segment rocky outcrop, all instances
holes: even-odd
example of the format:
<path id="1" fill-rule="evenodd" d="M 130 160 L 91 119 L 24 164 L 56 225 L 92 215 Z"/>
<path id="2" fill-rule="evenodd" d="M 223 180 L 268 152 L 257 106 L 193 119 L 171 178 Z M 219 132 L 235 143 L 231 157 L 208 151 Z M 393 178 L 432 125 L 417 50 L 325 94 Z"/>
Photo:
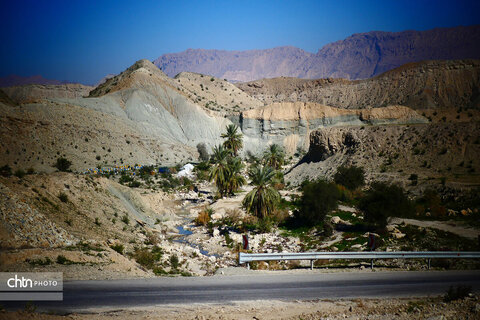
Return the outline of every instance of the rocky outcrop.
<path id="1" fill-rule="evenodd" d="M 227 79 L 231 81 L 246 81 L 283 76 L 312 79 L 334 77 L 332 78 L 364 79 L 372 77 L 407 63 L 436 59 L 480 59 L 480 26 L 476 26 L 447 28 L 439 28 L 423 31 L 383 32 L 377 31 L 355 34 L 345 39 L 325 45 L 316 54 L 310 53 L 294 47 L 280 47 L 263 50 L 237 51 L 190 49 L 183 52 L 163 55 L 153 62 L 168 75 L 172 77 L 183 71 L 197 72 Z"/>
<path id="2" fill-rule="evenodd" d="M 277 143 L 283 145 L 289 153 L 293 153 L 299 148 L 308 149 L 308 136 L 310 132 L 319 128 L 346 125 L 388 124 L 399 123 L 426 123 L 427 120 L 411 109 L 403 106 L 391 106 L 383 108 L 371 109 L 339 109 L 315 103 L 292 102 L 286 102 L 282 103 L 275 103 L 271 105 L 243 112 L 240 117 L 240 124 L 242 131 L 248 138 L 255 139 L 264 140 L 264 144 L 269 143 Z"/>
<path id="3" fill-rule="evenodd" d="M 340 108 L 354 108 L 383 107 L 389 105 L 404 105 L 414 109 L 429 108 L 437 108 L 480 107 L 480 60 L 456 60 L 452 61 L 427 61 L 405 65 L 370 79 L 358 81 L 350 81 L 343 79 L 324 79 L 312 80 L 289 78 L 266 79 L 246 83 L 236 84 L 239 88 L 267 104 L 276 102 L 291 101 L 315 102 Z"/>
<path id="4" fill-rule="evenodd" d="M 433 123 L 412 125 L 364 126 L 335 127 L 321 128 L 311 132 L 308 152 L 302 160 L 287 176 L 287 180 L 295 184 L 301 183 L 304 179 L 332 178 L 339 165 L 354 165 L 364 167 L 368 180 L 394 181 L 405 186 L 411 185 L 412 181 L 407 179 L 414 173 L 418 178 L 418 186 L 422 188 L 434 185 L 441 186 L 441 177 L 447 177 L 447 185 L 451 176 L 462 177 L 462 182 L 466 185 L 477 185 L 477 179 L 473 173 L 480 165 L 480 145 L 477 138 L 480 133 L 480 123 L 476 121 L 468 122 Z"/>

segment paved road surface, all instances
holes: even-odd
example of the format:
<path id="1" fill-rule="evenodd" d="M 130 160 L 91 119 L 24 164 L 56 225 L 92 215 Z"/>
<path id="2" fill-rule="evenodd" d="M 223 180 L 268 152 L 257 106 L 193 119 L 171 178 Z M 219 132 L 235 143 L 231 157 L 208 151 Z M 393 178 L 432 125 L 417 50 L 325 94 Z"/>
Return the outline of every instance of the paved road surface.
<path id="1" fill-rule="evenodd" d="M 281 274 L 258 274 L 246 276 L 224 276 L 181 278 L 164 278 L 102 281 L 80 281 L 64 282 L 64 302 L 34 302 L 39 310 L 72 311 L 80 311 L 95 308 L 117 309 L 131 307 L 142 307 L 169 304 L 200 303 L 225 303 L 236 301 L 269 299 L 290 301 L 295 300 L 370 297 L 402 297 L 436 295 L 443 295 L 450 285 L 466 284 L 472 286 L 473 291 L 480 292 L 480 271 L 451 271 L 445 272 L 430 271 L 426 272 L 383 272 L 343 273 Z M 23 303 L 1 303 L 9 309 L 22 308 Z"/>

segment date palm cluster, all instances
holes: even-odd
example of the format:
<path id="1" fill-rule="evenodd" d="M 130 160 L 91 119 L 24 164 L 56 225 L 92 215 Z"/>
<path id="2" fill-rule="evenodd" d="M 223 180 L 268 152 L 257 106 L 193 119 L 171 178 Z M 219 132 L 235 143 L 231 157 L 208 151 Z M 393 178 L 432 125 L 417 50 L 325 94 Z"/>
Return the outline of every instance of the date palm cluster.
<path id="1" fill-rule="evenodd" d="M 242 203 L 246 211 L 262 219 L 269 217 L 280 200 L 280 195 L 276 187 L 283 176 L 280 170 L 284 163 L 285 154 L 283 150 L 280 146 L 273 144 L 267 149 L 262 159 L 256 159 L 249 169 L 248 174 L 251 184 L 254 188 L 245 197 Z M 218 190 L 219 197 L 234 195 L 247 181 L 243 174 L 245 166 L 238 154 L 243 147 L 243 136 L 239 131 L 238 126 L 232 124 L 226 127 L 226 132 L 220 136 L 226 140 L 223 143 L 213 148 L 213 152 L 210 159 L 211 167 L 209 173 L 209 180 L 214 182 Z"/>

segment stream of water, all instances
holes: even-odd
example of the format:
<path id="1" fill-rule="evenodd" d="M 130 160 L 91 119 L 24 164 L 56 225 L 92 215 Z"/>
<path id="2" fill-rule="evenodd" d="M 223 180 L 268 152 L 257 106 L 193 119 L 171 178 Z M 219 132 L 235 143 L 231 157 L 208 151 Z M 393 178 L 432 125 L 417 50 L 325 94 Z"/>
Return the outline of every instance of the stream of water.
<path id="1" fill-rule="evenodd" d="M 187 229 L 185 229 L 186 226 L 190 227 L 193 225 L 178 225 L 176 227 L 180 236 L 180 237 L 172 241 L 179 243 L 182 243 L 199 250 L 201 254 L 202 254 L 209 257 L 211 256 L 218 257 L 220 256 L 217 254 L 211 254 L 206 250 L 202 248 L 203 247 L 196 243 L 193 243 L 187 240 L 186 237 L 192 234 L 193 234 L 193 232 Z"/>

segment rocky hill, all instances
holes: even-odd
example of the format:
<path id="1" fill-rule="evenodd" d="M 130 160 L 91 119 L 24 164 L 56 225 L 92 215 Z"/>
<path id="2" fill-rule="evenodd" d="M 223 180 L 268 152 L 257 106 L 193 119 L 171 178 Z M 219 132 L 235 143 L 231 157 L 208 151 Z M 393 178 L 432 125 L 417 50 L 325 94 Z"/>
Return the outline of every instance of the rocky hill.
<path id="1" fill-rule="evenodd" d="M 210 115 L 202 108 L 189 99 L 187 95 L 171 84 L 174 80 L 169 78 L 150 62 L 146 60 L 141 60 L 119 75 L 108 80 L 91 92 L 89 97 L 59 97 L 50 90 L 39 91 L 48 95 L 44 98 L 38 97 L 32 102 L 25 101 L 16 107 L 6 104 L 0 104 L 1 139 L 0 146 L 3 163 L 7 163 L 13 167 L 26 169 L 30 167 L 43 171 L 53 171 L 52 166 L 58 156 L 65 156 L 72 161 L 74 170 L 82 171 L 88 168 L 126 164 L 172 164 L 191 161 L 197 158 L 196 145 L 202 141 L 211 146 L 220 141 L 220 136 L 227 124 L 232 123 L 224 117 L 215 117 Z M 19 88 L 7 88 L 6 91 L 14 96 Z M 31 95 L 36 95 L 36 91 L 31 91 Z"/>
<path id="2" fill-rule="evenodd" d="M 370 79 L 353 81 L 342 79 L 323 79 L 313 80 L 290 78 L 284 78 L 266 79 L 237 84 L 238 87 L 257 99 L 269 104 L 274 102 L 291 101 L 315 102 L 340 108 L 354 108 L 381 107 L 389 105 L 404 105 L 415 109 L 430 108 L 446 108 L 471 107 L 478 108 L 480 104 L 480 60 L 454 60 L 452 61 L 427 61 L 416 63 L 410 63 Z"/>
<path id="3" fill-rule="evenodd" d="M 372 77 L 407 63 L 438 59 L 480 59 L 480 25 L 467 27 L 441 28 L 424 31 L 385 32 L 375 31 L 353 35 L 345 39 L 326 45 L 315 54 L 293 47 L 280 47 L 263 50 L 234 51 L 191 49 L 178 53 L 164 54 L 153 62 L 170 77 L 185 71 L 202 73 L 235 82 L 246 81 L 283 76 L 313 79 L 333 77 L 334 78 L 363 79 Z"/>
<path id="4" fill-rule="evenodd" d="M 237 114 L 242 111 L 258 107 L 263 106 L 263 103 L 224 79 L 219 79 L 215 77 L 205 75 L 196 73 L 182 72 L 175 77 L 172 83 L 179 90 L 187 94 L 190 99 L 202 107 L 210 113 L 221 116 L 226 115 Z"/>
<path id="5" fill-rule="evenodd" d="M 338 166 L 343 165 L 354 165 L 363 167 L 369 180 L 386 181 L 399 183 L 406 187 L 412 184 L 411 176 L 415 175 L 419 188 L 436 187 L 480 186 L 480 176 L 477 171 L 480 166 L 480 124 L 478 116 L 462 122 L 436 122 L 425 124 L 408 125 L 340 127 L 324 128 L 313 131 L 310 135 L 309 151 L 303 159 L 287 176 L 290 182 L 297 185 L 306 179 L 315 179 L 319 177 L 332 178 Z"/>

